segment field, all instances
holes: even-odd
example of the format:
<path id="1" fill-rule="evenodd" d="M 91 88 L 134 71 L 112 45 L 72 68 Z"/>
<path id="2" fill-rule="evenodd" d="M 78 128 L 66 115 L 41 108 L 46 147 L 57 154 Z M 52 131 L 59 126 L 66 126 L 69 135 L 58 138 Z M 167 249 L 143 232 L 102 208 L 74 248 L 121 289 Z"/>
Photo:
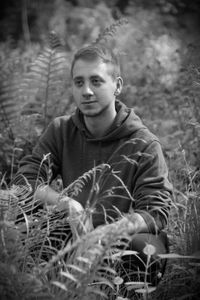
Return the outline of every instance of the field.
<path id="1" fill-rule="evenodd" d="M 32 6 L 25 9 L 34 12 L 34 25 L 28 27 L 24 20 L 23 34 L 17 38 L 15 30 L 9 17 L 5 36 L 1 34 L 4 39 L 0 44 L 1 81 L 0 86 L 0 225 L 1 232 L 0 243 L 0 298 L 4 300 L 11 299 L 100 299 L 133 299 L 123 293 L 124 283 L 120 275 L 115 272 L 115 268 L 124 252 L 116 251 L 116 240 L 127 239 L 125 227 L 107 225 L 92 230 L 84 221 L 92 214 L 89 208 L 82 216 L 80 221 L 83 225 L 79 232 L 71 219 L 70 224 L 74 229 L 73 238 L 57 253 L 54 247 L 48 243 L 48 233 L 58 225 L 52 215 L 56 212 L 59 220 L 59 226 L 62 231 L 64 218 L 63 214 L 50 207 L 34 215 L 30 214 L 31 209 L 29 202 L 31 195 L 28 184 L 23 187 L 8 187 L 17 170 L 19 161 L 25 155 L 30 154 L 39 137 L 52 119 L 57 116 L 72 113 L 74 106 L 70 86 L 70 66 L 74 53 L 79 47 L 92 42 L 98 38 L 116 48 L 120 53 L 124 86 L 120 100 L 132 107 L 145 123 L 160 139 L 169 169 L 170 180 L 173 184 L 173 202 L 167 232 L 170 242 L 170 252 L 164 276 L 156 289 L 148 285 L 147 281 L 131 283 L 129 287 L 130 293 L 135 291 L 134 299 L 140 298 L 152 300 L 195 300 L 200 299 L 200 178 L 200 114 L 199 89 L 200 85 L 199 66 L 199 44 L 198 13 L 174 13 L 175 6 L 165 1 L 162 7 L 147 7 L 136 2 L 130 3 L 116 21 L 116 14 L 121 13 L 113 6 L 98 2 L 96 6 L 73 5 L 65 0 L 36 3 L 30 0 Z M 71 193 L 75 192 L 96 169 L 93 169 L 73 184 Z M 62 190 L 60 179 L 51 184 L 58 190 Z M 146 252 L 150 258 L 154 250 L 147 246 Z M 99 166 L 103 178 L 107 165 Z M 16 222 L 16 217 L 20 210 L 20 219 Z M 105 260 L 111 260 L 111 264 L 105 264 Z"/>

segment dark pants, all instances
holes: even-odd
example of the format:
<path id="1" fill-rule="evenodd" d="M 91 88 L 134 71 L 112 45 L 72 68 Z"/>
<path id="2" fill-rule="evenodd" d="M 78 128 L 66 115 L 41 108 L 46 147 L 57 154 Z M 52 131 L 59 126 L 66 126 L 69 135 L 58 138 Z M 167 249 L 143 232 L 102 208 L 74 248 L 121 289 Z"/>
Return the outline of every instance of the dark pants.
<path id="1" fill-rule="evenodd" d="M 166 259 L 160 259 L 157 254 L 164 254 L 169 252 L 168 240 L 166 233 L 162 232 L 157 235 L 152 234 L 148 233 L 142 233 L 134 235 L 133 239 L 129 245 L 127 250 L 137 251 L 139 253 L 136 255 L 126 255 L 122 257 L 122 260 L 119 265 L 119 269 L 121 276 L 125 282 L 135 281 L 148 282 L 153 285 L 157 285 L 161 278 L 164 273 L 166 265 Z M 151 256 L 149 256 L 149 262 L 147 258 L 148 250 L 148 245 L 152 245 L 153 252 Z"/>

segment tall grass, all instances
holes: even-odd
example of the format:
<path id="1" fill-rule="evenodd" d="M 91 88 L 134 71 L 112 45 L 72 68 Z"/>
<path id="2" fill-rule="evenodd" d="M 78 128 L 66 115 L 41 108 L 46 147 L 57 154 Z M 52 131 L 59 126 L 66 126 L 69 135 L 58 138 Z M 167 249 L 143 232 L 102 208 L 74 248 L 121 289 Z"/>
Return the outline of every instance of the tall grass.
<path id="1" fill-rule="evenodd" d="M 192 300 L 200 299 L 200 264 L 199 260 L 200 238 L 200 227 L 199 178 L 199 170 L 191 167 L 185 156 L 183 149 L 177 153 L 180 163 L 173 159 L 171 166 L 177 177 L 172 178 L 174 185 L 174 203 L 171 213 L 168 231 L 171 243 L 168 258 L 167 272 L 156 290 L 150 288 L 147 282 L 143 281 L 125 283 L 117 268 L 120 263 L 120 258 L 128 252 L 119 250 L 116 240 L 125 239 L 125 247 L 129 240 L 126 231 L 126 222 L 123 227 L 116 224 L 107 224 L 95 229 L 86 226 L 85 220 L 91 218 L 92 210 L 88 203 L 88 209 L 81 215 L 77 216 L 78 220 L 69 219 L 63 211 L 59 212 L 53 207 L 41 208 L 36 200 L 34 206 L 40 209 L 32 215 L 31 189 L 29 185 L 23 186 L 14 186 L 10 189 L 6 188 L 7 184 L 3 173 L 0 184 L 0 291 L 1 299 L 57 299 L 116 299 L 121 300 L 125 298 L 132 299 L 138 299 L 141 295 L 144 299 L 173 300 L 185 299 Z M 62 113 L 69 110 L 70 100 L 64 92 L 66 87 L 59 74 L 60 90 L 56 89 L 54 84 L 56 80 L 51 81 L 50 78 L 57 79 L 57 61 L 61 72 L 64 68 L 68 69 L 70 57 L 63 56 L 62 47 L 53 39 L 48 48 L 43 49 L 41 54 L 27 70 L 20 70 L 21 75 L 29 69 L 26 85 L 22 86 L 30 93 L 23 92 L 23 99 L 27 98 L 27 105 L 23 107 L 23 116 L 27 117 L 27 123 L 31 129 L 37 131 L 34 135 L 36 140 L 46 124 L 53 115 L 55 106 L 55 98 L 62 107 Z M 6 161 L 5 170 L 11 165 L 11 178 L 15 170 L 13 166 L 16 159 L 15 152 L 28 147 L 23 141 L 34 141 L 27 127 L 18 126 L 14 123 L 13 127 L 4 122 L 5 131 L 0 137 L 0 154 L 2 161 Z M 21 80 L 20 76 L 14 76 L 13 67 L 10 63 L 11 69 L 7 77 L 2 79 L 3 89 L 1 96 L 1 104 L 7 112 L 6 122 L 19 113 L 19 106 L 17 106 L 15 91 L 19 92 L 17 82 L 13 86 L 13 80 Z M 81 192 L 82 184 L 95 170 L 91 170 L 91 174 L 83 174 L 82 179 L 75 182 L 62 192 L 68 194 L 73 198 L 73 194 Z M 67 233 L 69 229 L 77 221 L 81 223 L 82 231 L 76 232 L 76 227 L 70 239 Z M 199 114 L 199 104 L 195 101 L 193 116 L 195 121 L 194 125 L 198 128 Z M 184 146 L 188 146 L 185 152 L 190 152 L 191 145 L 194 141 L 190 135 Z M 149 247 L 144 250 L 150 259 L 153 249 Z M 195 134 L 195 148 L 199 143 L 199 135 Z M 3 70 L 8 69 L 4 58 L 0 64 L 4 66 Z M 44 124 L 37 118 L 39 113 L 45 120 Z M 45 105 L 41 105 L 44 94 L 45 96 Z M 181 113 L 182 121 L 185 122 L 185 116 Z M 31 55 L 25 53 L 32 62 Z M 129 295 L 125 292 L 126 288 L 130 291 Z M 25 57 L 20 67 L 24 66 Z M 67 110 L 64 106 L 67 99 Z M 38 89 L 39 83 L 44 84 Z M 34 51 L 34 57 L 39 49 Z M 54 231 L 53 237 L 49 234 Z M 147 98 L 149 103 L 149 93 Z"/>
<path id="2" fill-rule="evenodd" d="M 0 213 L 1 218 L 0 261 L 2 274 L 0 284 L 3 299 L 101 299 L 121 299 L 131 293 L 138 300 L 140 293 L 146 300 L 149 293 L 156 289 L 147 282 L 147 274 L 151 256 L 156 251 L 151 245 L 147 245 L 143 250 L 148 257 L 146 265 L 146 275 L 142 277 L 139 271 L 136 275 L 135 282 L 126 282 L 121 275 L 120 261 L 124 255 L 139 255 L 134 251 L 126 250 L 131 238 L 127 232 L 128 224 L 131 220 L 128 213 L 123 223 L 107 223 L 96 228 L 86 225 L 91 222 L 93 208 L 88 200 L 87 208 L 81 213 L 74 216 L 68 216 L 64 210 L 60 210 L 55 206 L 40 208 L 36 199 L 32 198 L 32 191 L 28 183 L 24 186 L 13 186 L 9 189 L 0 189 Z M 70 195 L 79 193 L 85 181 L 97 172 L 101 172 L 97 182 L 93 181 L 93 189 L 99 184 L 99 191 L 107 171 L 112 172 L 109 165 L 100 165 L 89 171 L 63 191 L 63 195 L 70 191 Z M 32 210 L 38 206 L 37 212 Z M 78 231 L 76 224 L 80 224 Z"/>
<path id="3" fill-rule="evenodd" d="M 179 160 L 181 160 L 181 170 L 175 169 L 174 172 L 174 177 L 171 179 L 176 183 L 174 187 L 174 199 L 170 217 L 168 230 L 170 243 L 170 251 L 168 265 L 166 273 L 162 281 L 157 290 L 157 294 L 156 299 L 161 299 L 166 300 L 170 299 L 178 300 L 180 299 L 195 300 L 199 299 L 200 295 L 200 216 L 199 184 L 197 179 L 199 175 L 199 171 L 194 169 L 189 163 L 186 158 L 186 152 L 181 147 L 179 150 Z M 176 166 L 176 162 L 174 161 L 174 165 Z"/>
<path id="4" fill-rule="evenodd" d="M 41 208 L 35 213 L 30 213 L 32 206 L 31 186 L 14 186 L 10 189 L 3 189 L 3 179 L 2 177 L 0 193 L 0 225 L 1 229 L 0 248 L 0 261 L 1 269 L 0 283 L 1 299 L 110 299 L 162 299 L 199 299 L 199 276 L 200 268 L 199 235 L 200 224 L 199 219 L 200 208 L 196 186 L 193 181 L 189 183 L 187 192 L 183 193 L 175 190 L 174 204 L 169 225 L 169 231 L 171 235 L 171 254 L 161 255 L 160 258 L 168 257 L 168 266 L 167 271 L 157 289 L 150 286 L 146 280 L 141 281 L 139 273 L 134 282 L 125 282 L 119 271 L 120 259 L 125 255 L 130 254 L 129 250 L 124 250 L 131 238 L 127 235 L 127 223 L 122 226 L 117 223 L 103 225 L 94 229 L 85 225 L 86 218 L 90 220 L 92 212 L 89 208 L 80 215 L 72 218 L 68 217 L 64 211 L 58 211 L 56 207 Z M 94 174 L 94 169 L 81 177 L 65 191 L 63 195 L 70 191 L 71 195 L 77 191 L 77 185 L 79 189 L 86 179 Z M 154 252 L 152 245 L 147 245 L 143 250 L 148 258 L 146 268 L 146 273 L 150 259 Z M 76 231 L 76 227 L 72 230 L 73 234 L 69 236 L 70 228 L 79 221 L 83 230 Z M 95 168 L 103 173 L 104 166 Z M 188 180 L 192 176 L 188 171 Z M 193 190 L 190 189 L 193 183 Z M 37 200 L 34 206 L 38 205 Z M 134 251 L 133 255 L 138 255 Z M 127 222 L 129 218 L 127 214 Z"/>

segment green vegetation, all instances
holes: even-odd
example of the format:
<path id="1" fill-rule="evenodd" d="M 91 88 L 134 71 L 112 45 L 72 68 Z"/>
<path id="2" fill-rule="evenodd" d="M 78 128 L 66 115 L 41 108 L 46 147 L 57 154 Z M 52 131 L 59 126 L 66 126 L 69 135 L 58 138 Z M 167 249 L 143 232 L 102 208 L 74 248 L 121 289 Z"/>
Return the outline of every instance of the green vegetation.
<path id="1" fill-rule="evenodd" d="M 12 10 L 8 20 L 8 27 L 1 36 L 5 39 L 0 45 L 0 199 L 0 291 L 1 299 L 102 299 L 106 298 L 122 300 L 130 297 L 124 294 L 124 281 L 116 271 L 122 255 L 126 255 L 126 251 L 120 251 L 116 246 L 116 240 L 122 238 L 128 242 L 124 227 L 120 228 L 116 225 L 111 226 L 107 224 L 94 230 L 85 223 L 85 217 L 91 214 L 91 206 L 82 215 L 76 216 L 75 220 L 67 220 L 74 229 L 73 238 L 57 252 L 55 248 L 55 242 L 62 242 L 58 232 L 53 239 L 47 234 L 57 226 L 66 229 L 66 215 L 55 208 L 40 209 L 36 214 L 30 214 L 31 208 L 29 202 L 31 195 L 29 186 L 8 188 L 9 183 L 16 171 L 20 158 L 29 153 L 50 120 L 59 115 L 70 113 L 74 109 L 70 88 L 70 65 L 74 51 L 81 46 L 95 40 L 103 29 L 114 22 L 114 6 L 117 1 L 108 1 L 109 6 L 96 0 L 96 7 L 92 4 L 72 6 L 68 1 L 43 1 L 30 1 L 29 6 L 25 6 L 26 1 L 19 1 L 23 4 L 23 11 L 28 13 L 29 19 L 32 12 L 34 21 L 32 25 L 27 25 L 25 12 L 23 16 L 22 33 L 15 36 L 16 26 L 12 25 Z M 197 16 L 192 11 L 192 17 L 185 14 L 179 15 L 178 1 L 156 1 L 157 5 L 146 8 L 144 2 L 131 1 L 125 8 L 127 22 L 122 22 L 124 26 L 111 26 L 111 30 L 99 36 L 120 50 L 123 77 L 125 84 L 121 99 L 129 106 L 133 106 L 146 123 L 160 138 L 169 167 L 171 180 L 174 186 L 174 196 L 168 229 L 170 241 L 170 252 L 166 273 L 155 291 L 146 281 L 129 284 L 130 295 L 136 289 L 135 300 L 142 294 L 144 299 L 175 300 L 197 300 L 200 296 L 200 204 L 199 196 L 200 186 L 200 103 L 198 98 L 200 81 L 199 75 L 198 32 L 195 20 Z M 97 171 L 101 173 L 102 180 L 105 173 L 109 171 L 109 165 L 102 165 L 84 175 L 62 193 L 79 193 L 85 180 Z M 149 257 L 154 253 L 148 244 L 145 250 Z M 102 182 L 94 183 L 94 191 L 98 190 Z M 77 231 L 77 217 L 82 225 Z M 53 183 L 55 187 L 61 189 L 57 181 Z M 53 218 L 55 211 L 59 219 Z"/>

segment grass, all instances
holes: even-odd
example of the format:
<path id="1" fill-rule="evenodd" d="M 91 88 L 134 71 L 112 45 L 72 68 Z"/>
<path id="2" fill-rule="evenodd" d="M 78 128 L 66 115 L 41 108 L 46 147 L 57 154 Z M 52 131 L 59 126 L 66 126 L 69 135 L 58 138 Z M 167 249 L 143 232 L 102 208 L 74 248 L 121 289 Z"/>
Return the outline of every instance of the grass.
<path id="1" fill-rule="evenodd" d="M 151 287 L 145 279 L 141 282 L 140 277 L 134 282 L 125 283 L 116 267 L 119 263 L 121 257 L 127 253 L 118 248 L 115 241 L 125 240 L 127 245 L 129 238 L 126 233 L 126 223 L 123 227 L 116 224 L 106 224 L 95 229 L 88 227 L 84 229 L 84 216 L 77 216 L 82 223 L 82 233 L 74 231 L 73 237 L 64 244 L 60 232 L 66 231 L 66 220 L 71 224 L 73 220 L 68 219 L 63 212 L 55 211 L 53 207 L 46 210 L 42 209 L 34 215 L 26 214 L 29 210 L 28 200 L 30 199 L 30 188 L 15 187 L 6 191 L 3 187 L 3 178 L 0 193 L 1 206 L 0 225 L 1 234 L 0 243 L 0 293 L 3 300 L 12 299 L 104 299 L 132 299 L 125 292 L 125 285 L 131 294 L 135 294 L 134 299 L 142 299 L 177 300 L 181 299 L 195 300 L 199 299 L 200 269 L 200 254 L 199 250 L 200 240 L 199 230 L 200 226 L 200 207 L 198 190 L 199 186 L 194 180 L 198 174 L 192 177 L 188 168 L 187 179 L 189 183 L 185 192 L 174 190 L 174 204 L 171 212 L 168 231 L 170 239 L 170 251 L 166 273 L 157 288 Z M 149 259 L 155 250 L 148 244 L 143 250 L 147 255 Z M 19 198 L 24 207 L 22 211 L 17 202 Z M 21 217 L 16 224 L 15 217 L 20 212 Z M 54 237 L 48 234 L 53 231 Z M 60 250 L 55 249 L 60 245 Z"/>
<path id="2" fill-rule="evenodd" d="M 66 245 L 62 244 L 62 240 L 58 231 L 50 239 L 49 232 L 59 227 L 60 231 L 67 230 L 65 226 L 66 216 L 57 212 L 57 219 L 53 217 L 54 213 L 51 209 L 41 210 L 36 215 L 31 215 L 26 212 L 32 208 L 26 203 L 30 200 L 29 189 L 9 190 L 9 197 L 5 190 L 4 178 L 2 177 L 0 188 L 0 289 L 1 299 L 38 299 L 96 299 L 101 300 L 105 298 L 121 300 L 130 297 L 124 294 L 124 281 L 116 271 L 116 266 L 119 262 L 120 257 L 126 253 L 117 250 L 115 242 L 116 238 L 126 237 L 125 229 L 115 225 L 110 227 L 106 225 L 90 231 L 86 230 L 81 234 L 76 234 Z M 162 139 L 166 138 L 166 132 L 161 132 L 161 128 L 168 127 L 170 131 L 166 145 L 173 141 L 177 144 L 177 137 L 189 136 L 184 145 L 185 149 L 180 149 L 171 160 L 169 166 L 172 174 L 171 179 L 174 185 L 174 200 L 170 218 L 168 231 L 170 239 L 170 252 L 166 273 L 155 291 L 150 289 L 147 282 L 138 280 L 127 285 L 130 293 L 136 290 L 135 299 L 139 298 L 139 295 L 143 295 L 143 299 L 156 300 L 195 300 L 200 299 L 200 253 L 200 226 L 199 171 L 190 165 L 185 156 L 193 149 L 198 153 L 199 135 L 188 129 L 185 135 L 185 126 L 186 118 L 181 109 L 184 103 L 181 103 L 177 110 L 179 118 L 175 116 L 173 128 L 170 121 L 176 111 L 171 103 L 171 94 L 170 96 L 170 107 L 164 107 L 165 113 L 165 118 L 170 117 L 165 123 L 162 117 L 159 126 L 155 127 Z M 160 102 L 156 104 L 149 100 L 151 94 L 147 94 L 148 103 L 145 107 L 141 99 L 146 98 L 142 95 L 136 104 L 142 107 L 142 115 L 146 114 L 148 118 L 153 120 L 153 127 L 155 124 L 155 112 L 161 117 L 163 113 L 163 94 L 155 92 Z M 81 189 L 80 180 L 68 189 L 70 193 L 79 193 Z M 8 154 L 8 142 L 5 138 L 1 142 L 3 154 Z M 195 116 L 198 112 L 198 101 L 194 106 L 194 111 L 192 115 L 199 122 L 199 115 Z M 17 206 L 18 197 L 23 204 L 23 211 Z M 21 222 L 15 223 L 16 216 L 20 211 Z M 57 252 L 56 244 L 60 244 L 61 250 Z M 105 259 L 111 261 L 110 265 L 104 264 Z M 22 128 L 16 127 L 16 131 L 21 133 Z M 23 57 L 21 66 L 26 65 Z M 55 97 L 53 97 L 53 107 L 55 107 Z M 15 155 L 11 144 L 10 151 Z M 28 135 L 22 134 L 22 140 Z M 178 89 L 183 89 L 183 83 Z M 33 131 L 37 126 L 31 126 Z M 171 154 L 168 148 L 167 155 Z M 21 148 L 26 148 L 23 143 Z M 128 77 L 132 78 L 132 72 Z M 103 244 L 98 241 L 104 240 Z M 8 69 L 6 64 L 4 69 Z M 178 100 L 182 100 L 181 95 Z M 83 178 L 87 180 L 87 176 Z"/>

